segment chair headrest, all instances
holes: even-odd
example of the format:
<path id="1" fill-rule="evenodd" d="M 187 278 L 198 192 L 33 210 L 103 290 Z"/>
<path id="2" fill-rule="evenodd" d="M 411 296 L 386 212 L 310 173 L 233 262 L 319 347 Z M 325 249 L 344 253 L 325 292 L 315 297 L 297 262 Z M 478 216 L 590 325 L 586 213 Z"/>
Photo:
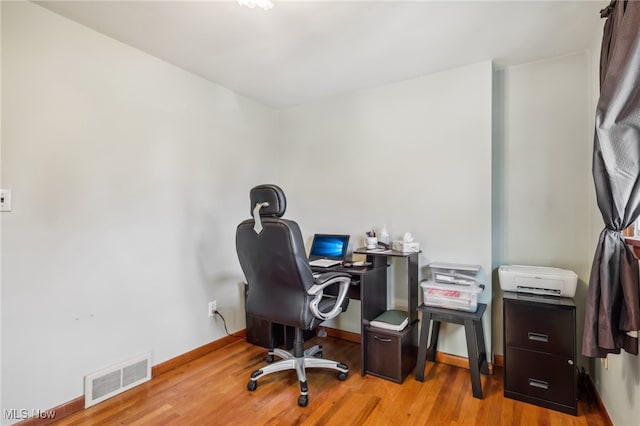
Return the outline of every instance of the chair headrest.
<path id="1" fill-rule="evenodd" d="M 253 211 L 257 203 L 268 203 L 268 206 L 263 206 L 259 211 L 260 216 L 271 216 L 282 217 L 286 210 L 286 198 L 282 189 L 276 185 L 272 184 L 263 184 L 252 188 L 250 192 L 250 211 L 253 215 Z"/>

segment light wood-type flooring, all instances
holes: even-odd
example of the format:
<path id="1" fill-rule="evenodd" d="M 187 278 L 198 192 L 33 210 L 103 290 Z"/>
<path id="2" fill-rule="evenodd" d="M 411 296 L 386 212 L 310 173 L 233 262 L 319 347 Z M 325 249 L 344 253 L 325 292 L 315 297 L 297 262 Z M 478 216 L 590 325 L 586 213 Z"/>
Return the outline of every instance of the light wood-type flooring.
<path id="1" fill-rule="evenodd" d="M 304 409 L 297 405 L 299 390 L 296 375 L 293 371 L 276 373 L 263 378 L 254 393 L 245 389 L 251 372 L 264 364 L 266 349 L 246 343 L 242 337 L 220 349 L 154 378 L 149 382 L 95 406 L 58 421 L 57 425 L 359 425 L 606 425 L 609 421 L 599 411 L 597 405 L 587 392 L 583 392 L 577 417 L 509 399 L 503 397 L 502 369 L 496 368 L 492 376 L 482 376 L 484 399 L 472 398 L 469 370 L 444 364 L 427 363 L 424 382 L 416 382 L 413 371 L 402 385 L 368 375 L 360 376 L 360 344 L 329 337 L 323 338 L 315 337 L 309 343 L 323 343 L 325 357 L 349 364 L 350 372 L 346 381 L 339 381 L 334 371 L 315 369 L 307 370 L 310 403 Z"/>

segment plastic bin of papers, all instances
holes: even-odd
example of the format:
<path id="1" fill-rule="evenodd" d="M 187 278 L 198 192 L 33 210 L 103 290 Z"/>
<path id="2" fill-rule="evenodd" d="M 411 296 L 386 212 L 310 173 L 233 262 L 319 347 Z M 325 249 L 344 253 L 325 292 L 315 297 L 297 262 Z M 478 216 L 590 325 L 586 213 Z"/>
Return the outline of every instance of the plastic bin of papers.
<path id="1" fill-rule="evenodd" d="M 476 285 L 477 275 L 480 270 L 480 265 L 471 265 L 450 263 L 438 262 L 433 262 L 429 264 L 433 280 L 440 283 L 451 284 L 472 285 Z"/>
<path id="2" fill-rule="evenodd" d="M 476 284 L 472 285 L 448 284 L 436 282 L 432 280 L 428 280 L 420 282 L 424 293 L 423 303 L 428 306 L 432 306 L 471 312 L 477 311 L 477 302 L 478 296 L 484 289 Z"/>

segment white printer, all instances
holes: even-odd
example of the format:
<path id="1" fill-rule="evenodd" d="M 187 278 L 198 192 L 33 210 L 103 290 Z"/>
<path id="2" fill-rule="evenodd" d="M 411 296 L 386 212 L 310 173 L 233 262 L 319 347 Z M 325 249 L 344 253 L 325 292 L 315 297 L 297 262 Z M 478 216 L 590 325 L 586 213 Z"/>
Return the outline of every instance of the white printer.
<path id="1" fill-rule="evenodd" d="M 577 274 L 573 271 L 550 267 L 515 265 L 502 265 L 498 269 L 500 285 L 502 289 L 506 291 L 528 293 L 542 295 L 548 295 L 572 298 L 575 293 L 577 282 Z"/>

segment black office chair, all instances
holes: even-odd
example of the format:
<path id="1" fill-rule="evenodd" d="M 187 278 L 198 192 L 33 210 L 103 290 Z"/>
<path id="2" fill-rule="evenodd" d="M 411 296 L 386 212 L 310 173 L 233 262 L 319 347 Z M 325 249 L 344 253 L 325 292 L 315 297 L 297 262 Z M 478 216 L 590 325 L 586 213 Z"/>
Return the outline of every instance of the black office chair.
<path id="1" fill-rule="evenodd" d="M 334 317 L 347 309 L 349 300 L 346 296 L 351 277 L 344 273 L 324 273 L 314 278 L 308 262 L 299 226 L 294 222 L 282 218 L 286 208 L 286 199 L 282 190 L 276 185 L 261 185 L 253 188 L 250 193 L 251 209 L 254 218 L 243 221 L 236 229 L 236 248 L 239 260 L 248 284 L 248 290 L 246 304 L 247 314 L 259 319 L 295 328 L 293 353 L 272 347 L 267 359 L 272 361 L 274 354 L 282 359 L 253 372 L 247 385 L 248 391 L 255 391 L 258 378 L 279 371 L 296 369 L 300 386 L 299 406 L 304 407 L 309 402 L 305 368 L 330 368 L 338 371 L 338 379 L 345 380 L 348 374 L 348 365 L 322 358 L 322 346 L 316 345 L 304 351 L 303 330 L 314 330 L 321 322 Z M 339 287 L 337 297 L 324 294 L 324 288 L 334 284 Z"/>

